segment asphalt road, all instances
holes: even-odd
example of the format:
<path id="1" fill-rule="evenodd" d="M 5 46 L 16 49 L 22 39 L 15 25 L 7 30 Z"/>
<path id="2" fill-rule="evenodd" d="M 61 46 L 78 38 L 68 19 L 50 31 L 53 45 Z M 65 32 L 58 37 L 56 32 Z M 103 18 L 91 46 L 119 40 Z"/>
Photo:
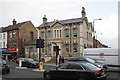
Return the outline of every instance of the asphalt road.
<path id="1" fill-rule="evenodd" d="M 33 68 L 21 69 L 14 68 L 17 66 L 16 64 L 12 62 L 11 64 L 11 62 L 9 63 L 10 65 L 11 70 L 9 74 L 6 74 L 2 75 L 3 80 L 44 80 L 43 76 L 43 72 L 37 72 L 33 71 Z M 107 73 L 108 77 L 107 75 L 107 80 L 120 80 L 120 76 L 119 78 L 120 74 L 120 73 L 116 72 L 109 72 Z M 53 66 L 44 66 L 44 69 L 47 70 L 55 67 Z"/>

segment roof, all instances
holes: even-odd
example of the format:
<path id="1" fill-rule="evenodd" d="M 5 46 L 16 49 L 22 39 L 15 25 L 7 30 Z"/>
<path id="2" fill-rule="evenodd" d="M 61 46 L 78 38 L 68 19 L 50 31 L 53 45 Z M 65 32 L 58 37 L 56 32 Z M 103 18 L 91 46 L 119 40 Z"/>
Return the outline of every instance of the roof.
<path id="1" fill-rule="evenodd" d="M 84 19 L 82 18 L 76 18 L 72 19 L 60 20 L 59 22 L 63 24 L 68 24 L 75 23 L 79 23 L 83 22 Z M 39 26 L 37 27 L 39 28 L 44 27 L 48 27 L 52 25 L 55 21 L 51 21 L 53 22 L 48 22 L 44 24 L 42 24 Z"/>
<path id="2" fill-rule="evenodd" d="M 29 41 L 28 41 L 24 44 L 27 45 L 36 45 L 36 40 L 31 40 Z"/>
<path id="3" fill-rule="evenodd" d="M 20 27 L 28 21 L 20 23 L 19 23 L 15 25 L 10 25 L 6 27 L 3 27 L 3 32 L 14 30 L 18 29 Z"/>

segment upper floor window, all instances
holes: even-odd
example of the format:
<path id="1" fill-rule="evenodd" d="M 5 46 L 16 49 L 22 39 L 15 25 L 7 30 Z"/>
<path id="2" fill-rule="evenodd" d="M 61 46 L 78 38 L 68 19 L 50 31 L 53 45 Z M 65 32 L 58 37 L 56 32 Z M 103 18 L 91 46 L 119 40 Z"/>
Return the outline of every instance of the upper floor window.
<path id="1" fill-rule="evenodd" d="M 3 39 L 5 39 L 5 34 L 3 34 Z"/>
<path id="2" fill-rule="evenodd" d="M 77 28 L 74 28 L 73 31 L 73 37 L 77 37 Z"/>
<path id="3" fill-rule="evenodd" d="M 33 40 L 33 32 L 30 32 L 30 39 Z"/>
<path id="4" fill-rule="evenodd" d="M 41 32 L 41 38 L 44 39 L 45 39 L 45 32 Z"/>
<path id="5" fill-rule="evenodd" d="M 16 47 L 16 40 L 13 40 L 14 47 Z"/>
<path id="6" fill-rule="evenodd" d="M 3 42 L 3 48 L 5 48 L 5 42 Z"/>
<path id="7" fill-rule="evenodd" d="M 54 32 L 53 35 L 54 33 L 54 38 L 62 38 L 62 30 L 60 29 L 56 29 L 52 32 Z"/>
<path id="8" fill-rule="evenodd" d="M 13 44 L 13 42 L 10 38 L 9 45 L 10 49 L 11 48 Z"/>
<path id="9" fill-rule="evenodd" d="M 16 32 L 14 30 L 13 35 L 14 39 L 16 36 Z"/>
<path id="10" fill-rule="evenodd" d="M 65 37 L 69 37 L 69 30 L 67 29 L 65 29 Z"/>
<path id="11" fill-rule="evenodd" d="M 60 30 L 60 39 L 62 36 L 62 30 Z"/>
<path id="12" fill-rule="evenodd" d="M 51 39 L 52 37 L 52 32 L 50 31 L 48 31 L 48 39 Z"/>
<path id="13" fill-rule="evenodd" d="M 12 32 L 10 30 L 10 38 L 12 38 Z"/>

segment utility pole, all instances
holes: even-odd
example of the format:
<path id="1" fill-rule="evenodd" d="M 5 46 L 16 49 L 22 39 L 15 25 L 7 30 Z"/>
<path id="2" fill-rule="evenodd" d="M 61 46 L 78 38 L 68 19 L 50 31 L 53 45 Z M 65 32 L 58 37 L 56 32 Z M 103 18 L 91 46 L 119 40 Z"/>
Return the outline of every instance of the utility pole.
<path id="1" fill-rule="evenodd" d="M 98 19 L 94 19 L 93 22 L 93 47 L 97 47 L 96 48 L 98 47 L 96 46 L 95 45 L 94 39 L 96 42 L 97 45 L 97 39 L 96 41 L 95 38 L 95 32 L 94 28 L 95 26 L 94 22 L 97 20 L 103 20 L 100 18 Z"/>

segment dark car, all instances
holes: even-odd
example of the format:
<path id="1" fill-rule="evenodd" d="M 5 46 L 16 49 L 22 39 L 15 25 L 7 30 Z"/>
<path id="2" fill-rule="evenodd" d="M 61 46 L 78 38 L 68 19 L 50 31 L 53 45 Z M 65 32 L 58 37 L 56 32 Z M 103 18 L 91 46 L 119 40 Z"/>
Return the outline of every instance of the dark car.
<path id="1" fill-rule="evenodd" d="M 7 65 L 6 61 L 0 58 L 0 73 L 1 73 L 5 74 L 10 72 L 10 68 L 8 64 Z"/>
<path id="2" fill-rule="evenodd" d="M 19 66 L 19 62 L 21 59 L 22 63 L 22 67 L 28 67 L 32 68 L 35 67 L 33 68 L 38 67 L 39 67 L 39 63 L 31 58 L 18 58 L 16 61 L 16 62 Z"/>
<path id="3" fill-rule="evenodd" d="M 100 68 L 102 68 L 106 70 L 107 70 L 108 66 L 105 64 L 99 62 L 89 57 L 85 57 L 81 56 L 82 57 L 68 57 L 67 60 L 69 62 L 76 62 L 83 61 L 88 62 L 95 65 L 96 66 Z"/>
<path id="4" fill-rule="evenodd" d="M 104 69 L 99 68 L 94 65 L 90 63 L 84 62 L 77 63 L 73 62 L 68 62 L 70 63 L 64 63 L 55 68 L 55 69 L 44 71 L 43 75 L 45 79 L 49 80 L 52 79 L 65 79 L 63 80 L 68 79 L 83 80 L 106 80 L 106 74 L 104 70 Z"/>

